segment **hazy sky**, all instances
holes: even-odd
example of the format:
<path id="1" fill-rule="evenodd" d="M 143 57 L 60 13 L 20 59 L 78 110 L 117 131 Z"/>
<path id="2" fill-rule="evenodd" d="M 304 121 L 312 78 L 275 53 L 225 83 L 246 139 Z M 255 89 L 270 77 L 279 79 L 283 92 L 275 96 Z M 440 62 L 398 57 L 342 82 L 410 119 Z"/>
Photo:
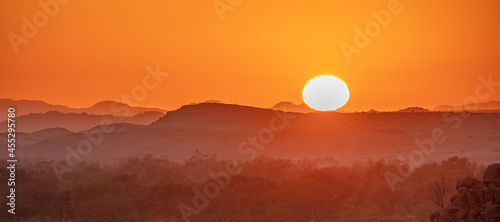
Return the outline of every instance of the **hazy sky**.
<path id="1" fill-rule="evenodd" d="M 351 90 L 351 97 L 345 108 L 349 110 L 387 110 L 413 106 L 434 107 L 441 104 L 461 104 L 466 96 L 473 95 L 480 75 L 493 74 L 493 78 L 500 82 L 500 1 L 454 1 L 404 0 L 393 2 L 389 0 L 373 1 L 350 1 L 244 0 L 237 6 L 238 0 L 223 0 L 219 6 L 231 10 L 222 14 L 223 22 L 214 6 L 214 0 L 80 1 L 73 0 L 56 10 L 53 6 L 47 7 L 53 16 L 42 13 L 44 9 L 35 1 L 1 1 L 0 6 L 0 82 L 0 98 L 33 99 L 76 107 L 85 107 L 102 100 L 115 100 L 143 85 L 143 79 L 148 73 L 145 67 L 160 65 L 160 69 L 171 74 L 137 104 L 172 109 L 185 104 L 213 99 L 225 102 L 264 107 L 269 107 L 280 101 L 302 102 L 301 91 L 308 80 L 320 74 L 332 74 L 344 80 Z M 365 30 L 366 24 L 371 24 L 372 38 L 347 60 L 340 47 L 342 43 L 355 46 L 356 27 Z M 373 27 L 375 19 L 370 11 L 386 10 L 392 15 L 389 22 Z M 23 17 L 41 26 L 36 33 L 26 28 Z M 489 99 L 500 100 L 500 88 Z M 11 44 L 15 35 L 17 44 Z"/>

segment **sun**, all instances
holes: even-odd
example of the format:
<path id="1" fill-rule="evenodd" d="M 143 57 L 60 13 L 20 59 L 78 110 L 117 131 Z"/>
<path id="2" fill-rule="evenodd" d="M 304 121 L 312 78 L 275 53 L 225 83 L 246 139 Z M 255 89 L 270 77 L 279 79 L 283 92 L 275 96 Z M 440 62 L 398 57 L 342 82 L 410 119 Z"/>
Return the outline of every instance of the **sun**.
<path id="1" fill-rule="evenodd" d="M 330 111 L 335 110 L 345 105 L 349 99 L 350 96 L 348 88 L 345 82 L 338 78 L 332 75 L 320 75 L 308 81 L 303 90 L 302 95 L 304 102 L 310 107 L 316 110 L 323 111 Z"/>

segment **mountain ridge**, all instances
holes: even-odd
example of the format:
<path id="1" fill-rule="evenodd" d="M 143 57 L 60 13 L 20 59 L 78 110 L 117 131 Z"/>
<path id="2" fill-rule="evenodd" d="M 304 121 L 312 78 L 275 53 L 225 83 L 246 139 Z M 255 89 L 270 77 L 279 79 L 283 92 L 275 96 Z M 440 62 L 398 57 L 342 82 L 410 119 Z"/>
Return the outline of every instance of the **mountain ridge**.
<path id="1" fill-rule="evenodd" d="M 16 100 L 4 98 L 5 99 L 0 99 L 0 121 L 6 120 L 7 110 L 10 107 L 16 107 L 16 116 L 27 115 L 31 113 L 45 113 L 51 111 L 57 111 L 63 113 L 85 113 L 99 115 L 103 115 L 124 116 L 131 117 L 144 112 L 151 111 L 166 113 L 168 111 L 158 108 L 136 107 L 122 103 L 108 100 L 98 102 L 89 107 L 83 108 L 72 108 L 67 106 L 50 104 L 46 102 L 38 100 Z"/>
<path id="2" fill-rule="evenodd" d="M 433 136 L 433 129 L 442 129 L 449 140 L 439 145 L 434 154 L 425 158 L 430 161 L 449 157 L 451 152 L 459 156 L 466 155 L 473 160 L 489 161 L 500 158 L 500 152 L 495 152 L 493 148 L 499 146 L 500 118 L 498 114 L 478 113 L 471 113 L 469 117 L 463 120 L 457 129 L 452 129 L 453 123 L 448 122 L 440 112 L 405 113 L 343 113 L 331 112 L 295 113 L 245 106 L 226 104 L 198 104 L 184 106 L 177 110 L 171 111 L 150 125 L 113 124 L 111 132 L 101 133 L 102 140 L 86 158 L 90 161 L 106 161 L 117 160 L 131 156 L 150 154 L 176 161 L 182 161 L 191 155 L 195 150 L 217 156 L 222 159 L 246 159 L 253 156 L 268 156 L 278 158 L 315 158 L 327 155 L 331 155 L 343 162 L 361 160 L 372 158 L 394 158 L 398 155 L 406 156 L 419 149 L 414 140 L 422 141 Z M 82 131 L 71 134 L 64 134 L 21 147 L 18 151 L 18 155 L 26 157 L 43 157 L 49 159 L 63 160 L 67 154 L 67 147 L 77 148 L 80 141 L 88 139 Z M 88 131 L 97 132 L 100 127 L 95 127 Z M 460 114 L 450 114 L 460 118 Z"/>
<path id="3" fill-rule="evenodd" d="M 491 101 L 476 103 L 472 103 L 461 105 L 442 105 L 435 107 L 437 108 L 432 109 L 432 111 L 450 111 L 454 112 L 461 111 L 465 111 L 486 112 L 500 112 L 500 101 L 492 100 Z"/>
<path id="4" fill-rule="evenodd" d="M 16 117 L 16 132 L 26 132 L 31 133 L 44 130 L 44 129 L 57 128 L 63 128 L 72 132 L 76 132 L 89 129 L 102 124 L 119 123 L 130 123 L 138 125 L 148 125 L 165 115 L 161 112 L 149 111 L 135 115 L 131 117 L 107 115 L 100 115 L 84 113 L 64 113 L 57 111 L 49 111 L 45 113 L 32 113 Z M 2 121 L 0 124 L 7 125 L 7 121 Z M 0 132 L 6 132 L 7 128 L 3 129 L 0 129 Z"/>

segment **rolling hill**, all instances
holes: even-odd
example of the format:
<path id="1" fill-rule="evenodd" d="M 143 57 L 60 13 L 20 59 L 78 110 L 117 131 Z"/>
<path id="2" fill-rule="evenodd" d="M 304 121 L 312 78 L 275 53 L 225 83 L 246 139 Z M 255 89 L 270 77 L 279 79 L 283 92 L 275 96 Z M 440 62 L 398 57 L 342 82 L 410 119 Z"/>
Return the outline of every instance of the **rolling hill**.
<path id="1" fill-rule="evenodd" d="M 16 107 L 16 115 L 19 116 L 26 115 L 32 113 L 45 113 L 51 111 L 56 111 L 62 113 L 84 113 L 98 115 L 103 115 L 124 116 L 131 117 L 137 115 L 141 113 L 152 111 L 157 112 L 166 113 L 166 110 L 156 108 L 134 107 L 130 106 L 126 104 L 117 102 L 109 101 L 105 101 L 99 102 L 92 106 L 87 108 L 71 108 L 66 106 L 58 105 L 53 105 L 42 101 L 32 100 L 20 100 L 4 99 L 0 99 L 0 121 L 6 120 L 7 112 L 8 107 Z"/>
<path id="2" fill-rule="evenodd" d="M 129 123 L 141 125 L 147 125 L 157 120 L 164 115 L 162 112 L 152 111 L 144 112 L 131 117 L 107 115 L 98 115 L 83 113 L 63 113 L 56 111 L 51 111 L 44 113 L 33 113 L 26 115 L 16 117 L 16 132 L 34 132 L 49 128 L 63 128 L 75 132 L 86 130 L 101 124 L 120 123 Z M 7 125 L 7 121 L 1 121 L 1 125 Z M 0 132 L 5 132 L 8 128 L 1 128 Z"/>
<path id="3" fill-rule="evenodd" d="M 182 161 L 190 156 L 196 149 L 203 153 L 216 155 L 221 159 L 248 159 L 258 156 L 297 159 L 330 156 L 342 163 L 382 158 L 390 160 L 416 158 L 416 154 L 421 155 L 422 161 L 442 160 L 452 155 L 466 156 L 472 160 L 480 162 L 491 162 L 500 158 L 500 114 L 478 113 L 469 114 L 424 112 L 420 113 L 339 113 L 332 112 L 318 113 L 288 113 L 267 109 L 235 105 L 214 104 L 204 104 L 188 105 L 169 113 L 150 125 L 116 124 L 95 127 L 90 130 L 90 135 L 83 132 L 59 135 L 20 147 L 17 155 L 27 158 L 43 158 L 49 160 L 64 160 L 68 155 L 68 149 L 76 150 L 81 142 L 92 138 L 99 141 L 83 159 L 90 161 L 114 161 L 132 156 L 139 156 L 148 154 L 177 161 Z M 430 154 L 425 153 L 434 146 Z"/>
<path id="4" fill-rule="evenodd" d="M 291 102 L 280 102 L 273 106 L 271 109 L 288 112 L 297 112 L 301 113 L 316 112 L 316 110 L 312 109 L 304 103 L 297 105 Z"/>

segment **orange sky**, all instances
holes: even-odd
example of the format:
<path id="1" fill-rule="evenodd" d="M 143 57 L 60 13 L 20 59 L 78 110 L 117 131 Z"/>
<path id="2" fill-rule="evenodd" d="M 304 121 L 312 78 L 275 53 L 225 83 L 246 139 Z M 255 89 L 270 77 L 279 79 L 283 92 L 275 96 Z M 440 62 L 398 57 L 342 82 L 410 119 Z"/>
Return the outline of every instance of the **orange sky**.
<path id="1" fill-rule="evenodd" d="M 351 55 L 351 63 L 347 62 L 339 46 L 343 42 L 354 45 L 355 27 L 363 29 L 368 22 L 375 21 L 369 11 L 387 10 L 390 0 L 372 1 L 309 1 L 285 0 L 279 1 L 257 0 L 243 0 L 242 4 L 234 6 L 232 11 L 223 14 L 224 20 L 220 20 L 211 0 L 98 1 L 94 0 L 72 1 L 60 7 L 58 12 L 25 44 L 19 44 L 17 54 L 8 37 L 9 32 L 22 36 L 23 17 L 33 20 L 33 15 L 43 10 L 37 1 L 1 1 L 0 6 L 0 57 L 0 98 L 33 99 L 76 107 L 85 107 L 102 100 L 114 100 L 141 84 L 146 72 L 145 67 L 160 64 L 161 70 L 170 73 L 156 89 L 149 91 L 146 98 L 139 105 L 173 109 L 185 104 L 213 99 L 225 102 L 264 107 L 269 107 L 280 101 L 302 102 L 301 91 L 308 80 L 320 74 L 332 74 L 344 80 L 351 90 L 351 98 L 344 109 L 351 110 L 387 110 L 413 106 L 433 107 L 443 104 L 461 104 L 465 97 L 474 94 L 478 76 L 492 73 L 494 80 L 500 81 L 500 1 L 456 1 L 400 0 L 400 14 L 392 14 L 390 23 L 380 31 L 360 53 Z M 496 90 L 489 99 L 500 100 L 500 90 Z M 220 2 L 238 2 L 224 0 Z"/>

